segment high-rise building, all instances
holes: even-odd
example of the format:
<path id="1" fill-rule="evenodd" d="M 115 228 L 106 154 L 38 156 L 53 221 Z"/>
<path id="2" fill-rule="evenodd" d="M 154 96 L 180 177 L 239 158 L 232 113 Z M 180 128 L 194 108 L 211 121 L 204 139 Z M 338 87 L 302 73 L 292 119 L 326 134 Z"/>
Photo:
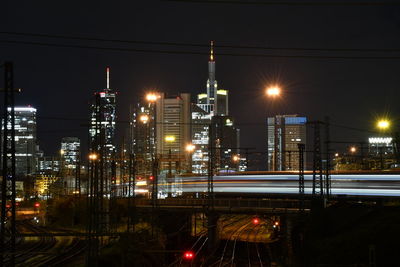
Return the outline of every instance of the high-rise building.
<path id="1" fill-rule="evenodd" d="M 191 143 L 191 103 L 190 94 L 186 93 L 182 93 L 175 97 L 165 97 L 165 93 L 161 93 L 156 103 L 156 153 L 162 162 L 160 166 L 163 169 L 172 165 L 173 170 L 187 170 L 188 156 L 185 149 L 187 145 Z M 172 157 L 173 161 L 170 163 Z"/>
<path id="2" fill-rule="evenodd" d="M 192 141 L 195 147 L 192 157 L 192 171 L 195 173 L 200 173 L 204 174 L 207 172 L 209 137 L 209 126 L 212 122 L 215 128 L 221 127 L 217 130 L 219 135 L 213 137 L 225 147 L 235 148 L 236 151 L 218 150 L 218 169 L 222 169 L 225 168 L 230 169 L 234 166 L 230 164 L 232 155 L 239 153 L 236 150 L 239 146 L 239 130 L 233 126 L 233 118 L 229 116 L 228 100 L 228 90 L 218 89 L 215 73 L 215 62 L 213 42 L 211 42 L 210 56 L 208 63 L 208 68 L 207 93 L 202 93 L 197 96 L 197 103 L 192 111 Z M 226 121 L 229 121 L 229 126 L 225 125 Z M 215 115 L 215 120 L 211 120 Z"/>
<path id="3" fill-rule="evenodd" d="M 116 108 L 116 92 L 110 88 L 110 69 L 108 66 L 106 69 L 106 88 L 99 92 L 95 92 L 95 100 L 92 102 L 90 112 L 91 122 L 89 130 L 91 144 L 92 150 L 97 136 L 101 137 L 97 139 L 102 144 L 97 144 L 97 146 L 105 145 L 104 146 L 105 149 L 104 154 L 106 162 L 109 162 L 115 151 L 115 140 Z"/>
<path id="4" fill-rule="evenodd" d="M 208 157 L 209 135 L 209 126 L 211 122 L 211 114 L 200 107 L 199 104 L 192 104 L 192 144 L 194 145 L 194 149 L 192 153 L 192 172 L 199 174 L 206 174 L 207 172 Z"/>
<path id="5" fill-rule="evenodd" d="M 306 117 L 300 117 L 297 115 L 277 115 L 274 117 L 267 117 L 267 169 L 273 171 L 294 170 L 298 170 L 299 166 L 299 162 L 298 143 L 306 144 L 306 124 L 307 120 Z"/>
<path id="6" fill-rule="evenodd" d="M 232 116 L 212 116 L 213 138 L 213 144 L 215 144 L 215 168 L 218 170 L 229 170 L 238 171 L 240 162 L 239 137 L 239 130 L 234 125 L 234 120 Z"/>
<path id="7" fill-rule="evenodd" d="M 65 170 L 76 170 L 77 167 L 79 167 L 80 157 L 80 142 L 79 138 L 75 137 L 63 137 L 61 143 L 61 148 L 60 150 L 62 166 Z"/>
<path id="8" fill-rule="evenodd" d="M 206 94 L 203 93 L 198 95 L 198 99 L 197 104 L 204 110 L 212 115 L 212 116 L 217 115 L 228 115 L 228 90 L 218 89 L 218 84 L 216 78 L 216 64 L 214 54 L 214 44 L 211 40 L 210 55 L 208 65 L 208 77 L 206 85 Z"/>
<path id="9" fill-rule="evenodd" d="M 131 114 L 131 137 L 132 143 L 131 151 L 135 158 L 136 163 L 136 174 L 140 177 L 149 177 L 152 173 L 152 161 L 154 154 L 156 150 L 155 129 L 155 103 L 150 102 L 143 99 L 135 105 L 133 106 Z"/>
<path id="10" fill-rule="evenodd" d="M 20 179 L 24 178 L 28 175 L 34 174 L 36 170 L 37 160 L 37 148 L 36 144 L 37 140 L 36 135 L 36 108 L 29 106 L 23 107 L 15 107 L 15 141 L 16 175 Z M 2 132 L 4 132 L 4 123 L 2 123 Z M 11 130 L 11 125 L 7 125 L 8 129 Z"/>

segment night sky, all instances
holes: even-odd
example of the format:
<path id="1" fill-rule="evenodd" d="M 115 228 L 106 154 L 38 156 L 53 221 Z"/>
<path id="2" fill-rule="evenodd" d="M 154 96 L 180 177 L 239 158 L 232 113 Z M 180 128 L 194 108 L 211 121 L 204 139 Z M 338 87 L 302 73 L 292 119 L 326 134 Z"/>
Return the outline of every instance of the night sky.
<path id="1" fill-rule="evenodd" d="M 119 91 L 117 113 L 119 120 L 128 121 L 129 105 L 135 102 L 146 90 L 155 88 L 160 91 L 175 94 L 182 92 L 192 93 L 194 101 L 196 94 L 204 92 L 207 78 L 208 44 L 211 39 L 216 41 L 216 76 L 219 86 L 230 91 L 230 110 L 241 128 L 241 145 L 265 149 L 265 115 L 280 112 L 302 114 L 313 120 L 329 115 L 333 123 L 355 128 L 359 130 L 332 127 L 332 140 L 364 141 L 371 133 L 362 130 L 373 130 L 375 118 L 386 114 L 395 120 L 399 118 L 400 50 L 398 52 L 261 50 L 221 48 L 217 45 L 274 47 L 278 48 L 371 49 L 400 49 L 400 6 L 290 6 L 244 5 L 144 1 L 6 1 L 1 5 L 0 32 L 17 32 L 127 40 L 203 44 L 199 47 L 112 43 L 108 42 L 44 38 L 0 34 L 0 60 L 12 60 L 15 66 L 15 86 L 24 89 L 17 97 L 17 103 L 23 105 L 30 104 L 38 109 L 38 138 L 41 149 L 48 155 L 54 154 L 58 151 L 61 138 L 65 136 L 77 136 L 86 142 L 87 130 L 84 125 L 88 116 L 88 103 L 94 92 L 105 87 L 105 66 L 111 66 L 111 87 Z M 186 52 L 191 51 L 201 54 L 175 54 L 54 47 L 5 43 L 4 40 L 72 45 Z M 270 83 L 279 83 L 284 91 L 282 99 L 273 103 L 265 98 L 263 89 Z M 389 57 L 389 59 L 262 57 L 247 57 L 248 54 L 288 56 L 367 57 Z M 125 125 L 120 123 L 118 137 L 122 136 Z M 236 56 L 222 56 L 218 53 L 234 54 Z M 49 117 L 64 118 L 57 121 Z"/>

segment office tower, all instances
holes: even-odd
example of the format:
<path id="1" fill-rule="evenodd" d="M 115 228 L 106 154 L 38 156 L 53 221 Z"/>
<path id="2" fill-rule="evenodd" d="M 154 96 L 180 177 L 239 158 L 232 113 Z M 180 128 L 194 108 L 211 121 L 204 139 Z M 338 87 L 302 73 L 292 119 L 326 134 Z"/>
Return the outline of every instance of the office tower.
<path id="1" fill-rule="evenodd" d="M 229 171 L 238 171 L 240 162 L 239 137 L 239 130 L 234 125 L 234 121 L 233 117 L 229 116 L 212 116 L 212 135 L 215 154 L 215 168 L 220 171 L 224 170 Z"/>
<path id="2" fill-rule="evenodd" d="M 152 173 L 152 160 L 154 156 L 156 150 L 155 143 L 155 103 L 143 99 L 134 105 L 131 112 L 130 132 L 131 136 L 131 153 L 134 155 L 136 163 L 136 175 L 139 177 L 149 177 Z"/>
<path id="3" fill-rule="evenodd" d="M 172 169 L 178 172 L 187 169 L 188 156 L 185 149 L 187 145 L 191 143 L 191 137 L 190 133 L 191 129 L 191 104 L 190 94 L 186 93 L 182 93 L 175 97 L 166 97 L 164 93 L 160 93 L 155 105 L 156 111 L 156 153 L 161 161 L 160 164 L 161 169 L 165 169 L 172 165 Z"/>
<path id="4" fill-rule="evenodd" d="M 79 169 L 80 159 L 80 142 L 79 138 L 75 137 L 63 137 L 61 143 L 61 148 L 60 150 L 62 166 L 66 171 L 74 170 L 78 167 Z"/>
<path id="5" fill-rule="evenodd" d="M 197 104 L 192 104 L 192 143 L 194 147 L 192 154 L 192 172 L 198 174 L 207 174 L 208 157 L 209 135 L 209 127 L 211 120 L 212 115 L 204 110 Z"/>
<path id="6" fill-rule="evenodd" d="M 231 132 L 238 136 L 238 130 L 233 125 L 233 118 L 229 116 L 228 99 L 228 90 L 218 89 L 215 72 L 215 62 L 213 42 L 211 42 L 210 55 L 208 65 L 208 72 L 209 76 L 207 82 L 207 93 L 202 93 L 197 96 L 197 104 L 192 109 L 192 141 L 195 148 L 194 149 L 192 157 L 192 169 L 193 173 L 205 174 L 207 171 L 208 160 L 209 126 L 212 122 L 214 116 L 218 117 L 213 122 L 215 126 L 222 126 L 226 120 L 232 121 L 232 125 L 227 128 L 223 127 L 224 131 Z M 239 151 L 224 151 L 223 155 L 218 152 L 218 161 L 220 157 L 223 162 L 219 162 L 218 169 L 221 169 L 226 166 L 229 170 L 233 165 L 228 164 L 228 157 L 229 157 L 238 152 Z M 230 138 L 230 135 L 222 135 L 217 139 L 227 147 L 239 147 L 238 139 L 233 142 Z M 222 140 L 223 138 L 227 138 L 227 140 Z"/>
<path id="7" fill-rule="evenodd" d="M 106 163 L 109 163 L 115 151 L 115 134 L 116 112 L 116 92 L 110 88 L 110 69 L 108 66 L 106 69 L 106 88 L 99 92 L 95 92 L 95 98 L 91 105 L 90 113 L 91 121 L 89 130 L 90 140 L 92 151 L 94 148 L 97 139 L 98 144 L 96 144 L 99 150 L 100 146 L 104 147 L 104 158 Z"/>
<path id="8" fill-rule="evenodd" d="M 198 95 L 197 104 L 204 110 L 212 115 L 212 116 L 217 115 L 228 115 L 228 90 L 218 89 L 218 84 L 216 78 L 216 65 L 214 53 L 213 41 L 211 41 L 210 54 L 208 65 L 208 77 L 206 85 L 206 92 L 208 93 L 203 93 Z"/>
<path id="9" fill-rule="evenodd" d="M 299 166 L 299 162 L 298 143 L 306 144 L 306 124 L 307 120 L 306 117 L 300 117 L 297 115 L 277 115 L 274 117 L 267 117 L 267 169 L 273 171 L 298 170 Z"/>
<path id="10" fill-rule="evenodd" d="M 24 107 L 15 107 L 15 143 L 16 173 L 16 177 L 20 179 L 24 178 L 28 175 L 34 174 L 36 170 L 37 158 L 36 133 L 36 108 L 29 106 Z M 2 132 L 4 132 L 4 123 L 2 123 Z M 8 125 L 8 129 L 12 130 L 11 129 L 11 125 Z"/>

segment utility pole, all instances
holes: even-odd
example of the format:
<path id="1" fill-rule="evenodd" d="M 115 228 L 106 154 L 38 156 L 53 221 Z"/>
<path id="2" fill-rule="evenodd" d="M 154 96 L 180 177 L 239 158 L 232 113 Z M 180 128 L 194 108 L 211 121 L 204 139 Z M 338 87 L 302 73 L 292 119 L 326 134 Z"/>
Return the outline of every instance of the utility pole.
<path id="1" fill-rule="evenodd" d="M 310 122 L 314 127 L 314 133 L 313 162 L 313 179 L 312 196 L 315 197 L 322 197 L 324 193 L 323 188 L 324 187 L 323 182 L 323 171 L 322 166 L 321 147 L 320 128 L 320 124 L 322 124 L 322 122 L 318 121 L 312 121 L 314 122 Z"/>
<path id="2" fill-rule="evenodd" d="M 3 120 L 4 126 L 3 136 L 2 175 L 2 192 L 1 215 L 1 231 L 0 235 L 1 255 L 1 261 L 2 265 L 5 265 L 6 256 L 8 254 L 10 266 L 15 266 L 15 239 L 16 231 L 15 216 L 16 210 L 15 199 L 16 195 L 15 184 L 15 121 L 14 98 L 13 73 L 13 66 L 12 62 L 5 62 L 3 66 L 5 71 L 4 102 Z M 8 231 L 5 230 L 7 226 Z"/>
<path id="3" fill-rule="evenodd" d="M 330 174 L 331 170 L 330 161 L 330 122 L 329 117 L 325 117 L 325 126 L 326 134 L 325 138 L 326 138 L 325 142 L 326 146 L 326 160 L 325 179 L 326 197 L 329 197 L 331 193 L 331 179 Z"/>
<path id="4" fill-rule="evenodd" d="M 303 212 L 304 210 L 304 196 L 305 192 L 304 175 L 304 158 L 305 144 L 298 144 L 299 156 L 299 196 L 300 208 L 300 212 Z"/>

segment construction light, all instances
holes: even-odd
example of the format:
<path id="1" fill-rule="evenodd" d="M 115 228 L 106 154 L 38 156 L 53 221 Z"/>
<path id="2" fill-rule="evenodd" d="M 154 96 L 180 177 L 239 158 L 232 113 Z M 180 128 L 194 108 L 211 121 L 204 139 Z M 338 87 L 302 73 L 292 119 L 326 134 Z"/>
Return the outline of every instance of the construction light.
<path id="1" fill-rule="evenodd" d="M 183 255 L 183 259 L 188 260 L 193 260 L 194 258 L 194 252 L 190 251 L 185 251 Z"/>

